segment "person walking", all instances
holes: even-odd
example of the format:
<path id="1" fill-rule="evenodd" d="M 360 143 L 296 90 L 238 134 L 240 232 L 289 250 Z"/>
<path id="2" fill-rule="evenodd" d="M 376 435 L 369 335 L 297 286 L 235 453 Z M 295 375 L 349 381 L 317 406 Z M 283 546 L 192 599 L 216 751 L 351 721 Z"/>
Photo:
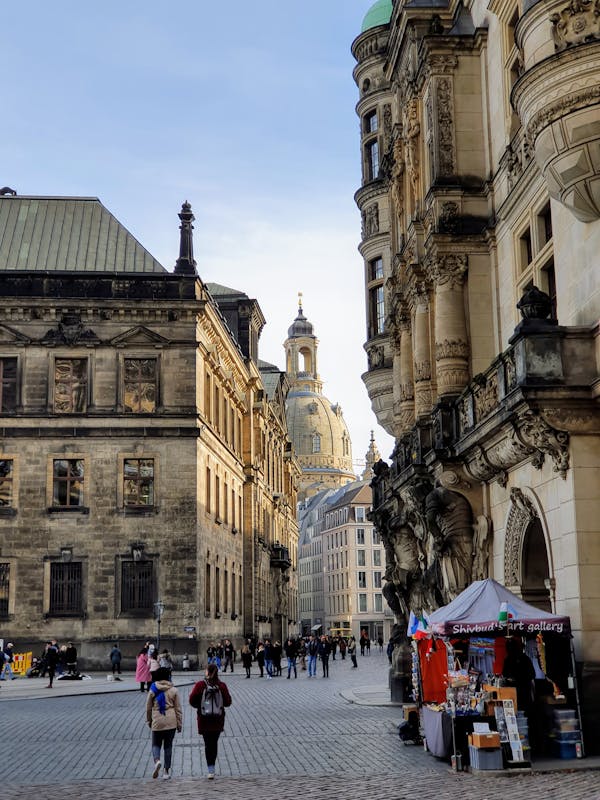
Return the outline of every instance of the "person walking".
<path id="1" fill-rule="evenodd" d="M 383 654 L 383 648 L 384 640 L 382 635 L 379 635 L 377 640 L 380 654 Z"/>
<path id="2" fill-rule="evenodd" d="M 272 679 L 273 675 L 273 646 L 270 639 L 265 639 L 264 648 L 265 664 L 265 668 L 267 672 L 267 679 Z"/>
<path id="3" fill-rule="evenodd" d="M 241 656 L 242 664 L 244 668 L 246 673 L 245 677 L 248 679 L 251 677 L 252 657 L 252 653 L 249 644 L 246 643 L 241 650 Z"/>
<path id="4" fill-rule="evenodd" d="M 146 645 L 138 654 L 136 661 L 136 670 L 135 679 L 140 685 L 140 691 L 143 692 L 147 689 L 149 689 L 152 678 L 149 667 L 148 652 L 148 648 Z"/>
<path id="5" fill-rule="evenodd" d="M 3 653 L 1 654 L 2 658 L 0 662 L 1 669 L 0 670 L 0 680 L 5 680 L 5 672 L 12 681 L 16 677 L 13 672 L 12 667 L 14 660 L 13 650 L 14 646 L 10 641 L 5 647 Z"/>
<path id="6" fill-rule="evenodd" d="M 68 674 L 73 675 L 77 672 L 77 650 L 72 642 L 68 642 L 67 646 L 65 650 L 65 661 Z"/>
<path id="7" fill-rule="evenodd" d="M 218 669 L 216 664 L 209 664 L 205 672 L 205 680 L 198 681 L 194 686 L 189 697 L 190 705 L 197 709 L 198 732 L 204 739 L 206 761 L 208 774 L 207 778 L 212 780 L 215 776 L 215 766 L 218 753 L 218 739 L 224 728 L 225 714 L 225 709 L 231 705 L 231 697 L 227 685 L 218 679 Z"/>
<path id="8" fill-rule="evenodd" d="M 160 655 L 158 660 L 159 662 L 159 668 L 167 669 L 168 673 L 168 680 L 172 680 L 173 663 L 171 655 L 169 651 L 165 648 Z"/>
<path id="9" fill-rule="evenodd" d="M 392 665 L 392 660 L 394 648 L 394 644 L 393 643 L 392 638 L 390 638 L 387 645 L 386 652 L 388 659 L 390 665 Z"/>
<path id="10" fill-rule="evenodd" d="M 301 670 L 305 672 L 307 668 L 306 657 L 306 643 L 304 638 L 300 638 L 297 644 L 298 654 L 298 658 L 300 661 Z"/>
<path id="11" fill-rule="evenodd" d="M 282 676 L 282 671 L 281 662 L 283 649 L 280 641 L 276 640 L 273 646 L 272 651 L 273 668 L 275 676 Z"/>
<path id="12" fill-rule="evenodd" d="M 109 655 L 112 669 L 112 674 L 115 675 L 116 673 L 121 676 L 121 666 L 122 654 L 120 649 L 117 643 L 114 643 Z"/>
<path id="13" fill-rule="evenodd" d="M 256 661 L 260 671 L 260 678 L 264 677 L 265 655 L 265 649 L 263 643 L 259 641 L 257 646 L 256 657 Z"/>
<path id="14" fill-rule="evenodd" d="M 148 664 L 151 676 L 151 680 L 154 680 L 154 676 L 156 672 L 160 667 L 159 657 L 159 653 L 154 645 L 150 645 L 148 652 Z"/>
<path id="15" fill-rule="evenodd" d="M 156 779 L 160 772 L 161 766 L 164 766 L 163 773 L 163 779 L 171 779 L 171 772 L 173 741 L 176 733 L 182 731 L 182 708 L 178 692 L 170 680 L 169 669 L 160 666 L 155 673 L 154 680 L 150 686 L 148 697 L 146 703 L 146 716 L 147 722 L 152 732 L 152 756 L 154 761 L 152 777 Z M 161 761 L 161 747 L 165 752 Z"/>
<path id="16" fill-rule="evenodd" d="M 46 649 L 46 664 L 48 673 L 49 683 L 46 688 L 53 688 L 53 683 L 59 658 L 59 651 L 57 645 L 52 641 L 48 641 Z"/>
<path id="17" fill-rule="evenodd" d="M 287 679 L 291 679 L 291 672 L 293 668 L 295 680 L 297 677 L 297 656 L 298 650 L 296 642 L 292 638 L 288 638 L 284 647 L 285 654 L 287 659 Z"/>
<path id="18" fill-rule="evenodd" d="M 223 672 L 227 672 L 228 666 L 233 674 L 234 671 L 234 667 L 235 651 L 232 643 L 229 639 L 225 639 L 224 646 L 224 655 Z"/>
<path id="19" fill-rule="evenodd" d="M 353 668 L 357 668 L 356 647 L 356 641 L 354 636 L 352 636 L 348 644 L 348 653 L 352 662 Z"/>
<path id="20" fill-rule="evenodd" d="M 345 660 L 347 648 L 347 643 L 345 638 L 344 637 L 340 637 L 339 644 L 339 648 L 342 660 Z"/>
<path id="21" fill-rule="evenodd" d="M 329 661 L 331 650 L 331 646 L 327 637 L 323 635 L 320 640 L 318 648 L 318 652 L 321 659 L 323 672 L 323 677 L 329 677 Z"/>
<path id="22" fill-rule="evenodd" d="M 319 645 L 315 635 L 311 634 L 307 647 L 308 665 L 308 677 L 316 677 L 316 669 L 318 650 Z"/>

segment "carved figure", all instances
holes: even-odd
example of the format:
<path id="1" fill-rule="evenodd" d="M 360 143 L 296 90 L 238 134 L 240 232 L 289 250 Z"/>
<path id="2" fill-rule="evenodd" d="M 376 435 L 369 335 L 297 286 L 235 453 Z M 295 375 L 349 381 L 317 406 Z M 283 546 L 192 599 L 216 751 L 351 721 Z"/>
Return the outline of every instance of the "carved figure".
<path id="1" fill-rule="evenodd" d="M 488 577 L 488 566 L 492 536 L 492 529 L 491 522 L 485 515 L 480 515 L 477 519 L 474 525 L 473 557 L 472 580 L 482 580 Z"/>
<path id="2" fill-rule="evenodd" d="M 471 582 L 473 557 L 473 538 L 472 513 L 470 505 L 465 497 L 436 483 L 434 488 L 425 499 L 426 516 L 428 529 L 432 536 L 434 549 L 440 564 L 442 583 L 446 602 L 450 601 Z"/>
<path id="3" fill-rule="evenodd" d="M 417 102 L 414 98 L 408 105 L 405 140 L 406 164 L 410 181 L 413 203 L 416 205 L 419 195 L 418 191 L 419 183 L 419 168 L 418 141 L 421 128 L 418 113 L 418 107 Z"/>
<path id="4" fill-rule="evenodd" d="M 397 216 L 401 217 L 404 210 L 404 178 L 406 166 L 403 154 L 403 141 L 399 138 L 394 142 L 393 153 L 394 162 L 392 169 L 392 175 L 391 192 Z"/>

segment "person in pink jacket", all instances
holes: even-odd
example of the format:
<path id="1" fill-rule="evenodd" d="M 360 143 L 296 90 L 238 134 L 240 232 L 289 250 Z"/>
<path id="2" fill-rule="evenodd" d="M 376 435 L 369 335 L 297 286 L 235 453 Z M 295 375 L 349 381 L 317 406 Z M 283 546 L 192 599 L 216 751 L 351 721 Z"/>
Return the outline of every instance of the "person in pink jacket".
<path id="1" fill-rule="evenodd" d="M 140 691 L 143 692 L 150 689 L 150 685 L 152 681 L 152 678 L 149 666 L 148 653 L 148 648 L 146 645 L 140 652 L 137 657 L 136 664 L 136 673 L 135 677 L 136 681 L 140 683 Z"/>

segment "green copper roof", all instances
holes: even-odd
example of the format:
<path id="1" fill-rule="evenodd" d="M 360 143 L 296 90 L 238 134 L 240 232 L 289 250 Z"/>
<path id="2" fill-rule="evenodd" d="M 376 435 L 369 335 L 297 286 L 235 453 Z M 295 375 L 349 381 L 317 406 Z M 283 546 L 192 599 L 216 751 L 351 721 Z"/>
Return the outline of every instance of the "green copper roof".
<path id="1" fill-rule="evenodd" d="M 0 270 L 158 273 L 167 271 L 96 198 L 87 198 L 4 196 L 0 198 Z"/>
<path id="2" fill-rule="evenodd" d="M 375 27 L 389 24 L 392 14 L 393 8 L 393 4 L 392 0 L 377 0 L 371 7 L 365 16 L 363 20 L 361 31 L 362 32 Z"/>

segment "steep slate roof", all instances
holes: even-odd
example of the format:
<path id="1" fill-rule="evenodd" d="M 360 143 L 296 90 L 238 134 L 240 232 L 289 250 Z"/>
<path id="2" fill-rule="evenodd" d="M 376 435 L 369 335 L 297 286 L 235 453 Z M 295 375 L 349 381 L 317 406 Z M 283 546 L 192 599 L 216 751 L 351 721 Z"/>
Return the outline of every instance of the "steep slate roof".
<path id="1" fill-rule="evenodd" d="M 0 270 L 100 272 L 163 273 L 167 271 L 96 198 L 12 196 L 0 198 Z"/>

